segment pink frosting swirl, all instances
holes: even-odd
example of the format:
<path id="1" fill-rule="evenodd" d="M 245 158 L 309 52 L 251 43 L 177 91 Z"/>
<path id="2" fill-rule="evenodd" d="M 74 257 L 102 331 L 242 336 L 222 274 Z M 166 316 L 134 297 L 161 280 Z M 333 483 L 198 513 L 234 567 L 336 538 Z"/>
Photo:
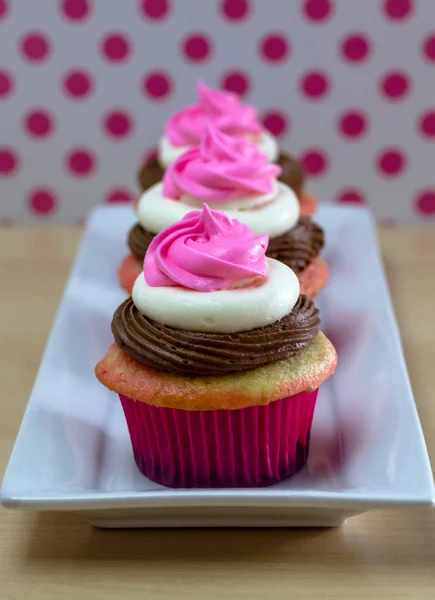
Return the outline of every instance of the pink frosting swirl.
<path id="1" fill-rule="evenodd" d="M 243 287 L 263 281 L 267 274 L 267 266 L 265 254 L 268 243 L 268 235 L 255 236 L 250 228 L 220 211 L 212 210 L 205 204 L 203 210 L 190 212 L 180 221 L 170 226 L 158 234 L 150 244 L 144 260 L 144 274 L 147 284 L 152 287 L 174 286 L 207 292 Z"/>
<path id="2" fill-rule="evenodd" d="M 199 147 L 193 148 L 185 152 L 170 165 L 166 171 L 163 180 L 163 195 L 169 198 L 178 199 L 184 195 L 189 195 L 207 202 L 227 202 L 250 195 L 258 195 L 269 194 L 273 191 L 275 179 L 281 171 L 280 166 L 268 163 L 268 157 L 259 151 L 255 145 L 244 138 L 227 136 L 212 125 L 208 124 Z"/>
<path id="3" fill-rule="evenodd" d="M 240 102 L 238 96 L 233 93 L 209 88 L 200 80 L 197 85 L 197 104 L 189 106 L 173 114 L 166 123 L 164 134 L 173 146 L 197 146 L 200 141 L 206 122 L 211 121 L 220 130 L 230 135 L 237 136 L 249 136 L 255 139 L 262 130 L 257 118 L 257 112 L 254 106 L 249 105 L 243 106 Z"/>

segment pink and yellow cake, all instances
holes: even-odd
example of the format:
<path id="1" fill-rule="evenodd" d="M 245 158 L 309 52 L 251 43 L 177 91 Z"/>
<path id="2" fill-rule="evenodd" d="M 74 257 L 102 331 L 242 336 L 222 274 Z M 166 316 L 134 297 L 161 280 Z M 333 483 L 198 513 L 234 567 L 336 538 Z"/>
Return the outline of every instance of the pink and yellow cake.
<path id="1" fill-rule="evenodd" d="M 100 382 L 119 395 L 128 425 L 135 460 L 140 470 L 151 479 L 169 487 L 244 487 L 269 485 L 292 475 L 302 468 L 308 457 L 312 421 L 319 385 L 333 373 L 337 358 L 333 345 L 319 330 L 319 312 L 312 301 L 300 294 L 299 282 L 294 272 L 284 264 L 266 256 L 268 236 L 255 234 L 250 228 L 223 212 L 210 209 L 205 205 L 202 211 L 190 212 L 153 238 L 146 253 L 143 269 L 136 279 L 131 297 L 116 310 L 112 323 L 115 342 L 95 368 Z"/>
<path id="2" fill-rule="evenodd" d="M 277 178 L 281 171 L 279 166 L 269 162 L 267 156 L 253 143 L 242 137 L 228 136 L 209 123 L 202 136 L 200 145 L 181 154 L 167 169 L 162 182 L 151 187 L 140 197 L 137 207 L 138 222 L 129 233 L 128 244 L 132 253 L 123 261 L 119 270 L 119 278 L 122 286 L 129 294 L 141 269 L 146 250 L 156 234 L 166 227 L 177 221 L 194 208 L 201 208 L 205 201 L 211 208 L 224 210 L 231 218 L 236 218 L 246 224 L 258 235 L 267 234 L 269 238 L 267 256 L 283 262 L 297 273 L 301 287 L 301 292 L 311 298 L 326 285 L 328 277 L 328 266 L 319 254 L 324 244 L 323 230 L 309 217 L 300 215 L 300 205 L 295 193 L 291 188 Z"/>
<path id="3" fill-rule="evenodd" d="M 141 169 L 138 177 L 141 190 L 145 191 L 162 180 L 165 171 L 173 161 L 186 151 L 199 145 L 206 124 L 210 122 L 223 133 L 232 136 L 245 138 L 255 143 L 261 152 L 266 154 L 270 162 L 279 165 L 281 169 L 279 179 L 294 190 L 299 199 L 301 217 L 316 213 L 317 202 L 313 195 L 307 192 L 304 187 L 305 175 L 302 165 L 293 157 L 280 151 L 276 138 L 263 127 L 258 118 L 256 107 L 249 105 L 242 105 L 237 95 L 227 91 L 211 89 L 199 80 L 197 87 L 197 100 L 195 104 L 188 106 L 173 114 L 165 124 L 163 136 L 160 141 L 157 158 L 147 162 Z"/>

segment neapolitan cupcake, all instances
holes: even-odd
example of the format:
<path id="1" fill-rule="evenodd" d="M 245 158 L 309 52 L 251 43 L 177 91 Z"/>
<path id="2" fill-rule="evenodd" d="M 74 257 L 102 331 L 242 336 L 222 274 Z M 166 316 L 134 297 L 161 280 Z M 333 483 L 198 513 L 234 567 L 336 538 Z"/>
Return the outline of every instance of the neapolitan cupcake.
<path id="1" fill-rule="evenodd" d="M 151 161 L 142 167 L 138 176 L 140 186 L 143 192 L 162 180 L 164 172 L 171 163 L 187 150 L 199 145 L 206 123 L 210 122 L 221 131 L 227 135 L 243 137 L 255 143 L 259 149 L 267 155 L 270 162 L 278 164 L 281 168 L 279 179 L 294 190 L 299 199 L 301 215 L 313 215 L 318 207 L 315 198 L 304 189 L 305 174 L 302 165 L 293 157 L 280 151 L 275 137 L 264 129 L 258 120 L 256 107 L 249 105 L 242 105 L 238 96 L 234 93 L 209 88 L 200 80 L 197 85 L 197 103 L 189 106 L 173 114 L 166 123 L 163 136 L 160 141 L 157 159 Z"/>
<path id="2" fill-rule="evenodd" d="M 119 270 L 119 279 L 122 286 L 129 294 L 140 271 L 146 251 L 154 236 L 166 227 L 179 220 L 193 208 L 201 208 L 205 201 L 212 209 L 222 209 L 232 218 L 237 218 L 250 227 L 258 235 L 267 234 L 270 239 L 267 255 L 283 262 L 297 273 L 301 287 L 301 292 L 311 298 L 326 285 L 328 277 L 328 266 L 319 254 L 324 244 L 324 235 L 322 229 L 308 217 L 300 217 L 300 206 L 294 191 L 279 179 L 280 167 L 268 162 L 267 156 L 245 138 L 226 135 L 212 125 L 208 123 L 199 146 L 187 151 L 176 159 L 166 170 L 162 183 L 154 185 L 142 195 L 138 202 L 137 211 L 139 223 L 133 227 L 128 236 L 128 243 L 131 253 L 123 261 Z"/>
<path id="3" fill-rule="evenodd" d="M 333 373 L 337 358 L 333 345 L 319 330 L 319 312 L 311 301 L 299 294 L 299 282 L 293 271 L 278 261 L 265 257 L 268 240 L 266 235 L 256 236 L 247 226 L 219 211 L 210 210 L 205 204 L 202 212 L 193 211 L 155 237 L 146 254 L 143 271 L 136 280 L 132 296 L 116 310 L 112 323 L 112 331 L 116 342 L 96 367 L 96 376 L 102 384 L 119 394 L 129 430 L 135 460 L 141 472 L 154 481 L 170 487 L 244 487 L 269 485 L 295 474 L 307 461 L 311 427 L 319 385 Z"/>

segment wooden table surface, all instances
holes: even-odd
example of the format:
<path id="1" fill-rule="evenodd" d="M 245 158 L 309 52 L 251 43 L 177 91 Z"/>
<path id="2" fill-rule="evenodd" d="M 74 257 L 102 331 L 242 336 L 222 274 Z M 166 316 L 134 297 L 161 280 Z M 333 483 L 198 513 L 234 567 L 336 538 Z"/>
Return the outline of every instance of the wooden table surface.
<path id="1" fill-rule="evenodd" d="M 81 516 L 66 514 L 36 514 L 0 509 L 0 600 L 119 599 L 126 600 L 140 598 L 206 600 L 212 599 L 338 598 L 427 599 L 435 597 L 435 510 L 373 511 L 352 519 L 344 527 L 327 530 L 165 530 L 107 531 L 93 529 Z M 42 352 L 80 236 L 79 228 L 42 229 L 0 229 L 0 329 L 1 349 L 0 374 L 2 389 L 0 400 L 0 475 L 4 471 L 34 379 Z M 432 461 L 435 466 L 435 325 L 433 320 L 435 292 L 435 229 L 403 229 L 381 230 L 380 239 L 417 405 Z"/>

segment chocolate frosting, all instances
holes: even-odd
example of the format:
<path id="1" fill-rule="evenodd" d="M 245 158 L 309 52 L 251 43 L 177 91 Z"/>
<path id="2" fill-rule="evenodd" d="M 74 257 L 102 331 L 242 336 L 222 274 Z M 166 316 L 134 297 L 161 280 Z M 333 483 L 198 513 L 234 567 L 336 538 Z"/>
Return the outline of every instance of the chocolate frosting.
<path id="1" fill-rule="evenodd" d="M 279 180 L 286 184 L 294 190 L 297 195 L 301 192 L 304 182 L 305 177 L 303 168 L 299 162 L 293 157 L 284 153 L 280 153 L 277 162 L 282 170 Z M 164 171 L 157 159 L 148 162 L 141 168 L 138 174 L 138 179 L 141 190 L 145 191 L 155 184 L 161 181 L 164 175 Z"/>
<path id="2" fill-rule="evenodd" d="M 320 324 L 319 313 L 313 302 L 304 296 L 300 296 L 292 311 L 280 320 L 270 325 L 245 332 L 224 334 L 220 333 L 204 333 L 172 328 L 156 322 L 141 314 L 130 298 L 118 307 L 112 320 L 112 331 L 117 345 L 144 365 L 176 375 L 189 376 L 224 375 L 256 368 L 295 355 L 308 345 L 318 333 Z"/>
<path id="3" fill-rule="evenodd" d="M 282 262 L 291 268 L 296 272 L 300 272 L 310 264 L 318 255 L 324 244 L 324 234 L 322 229 L 308 217 L 302 217 L 292 229 L 284 234 L 275 238 L 270 239 L 266 254 L 268 257 L 273 258 Z M 138 223 L 131 230 L 128 237 L 128 244 L 131 251 L 140 261 L 143 261 L 146 251 L 154 236 L 154 234 L 146 230 Z"/>
<path id="4" fill-rule="evenodd" d="M 128 245 L 133 255 L 137 257 L 141 261 L 143 261 L 147 250 L 152 240 L 155 236 L 155 234 L 145 229 L 138 223 L 133 226 L 129 233 L 128 238 Z"/>
<path id="5" fill-rule="evenodd" d="M 276 163 L 281 167 L 282 171 L 278 179 L 294 190 L 297 195 L 301 194 L 305 179 L 305 172 L 300 162 L 295 158 L 281 152 Z"/>
<path id="6" fill-rule="evenodd" d="M 270 239 L 266 254 L 269 257 L 284 263 L 294 271 L 299 272 L 306 268 L 319 254 L 324 245 L 324 231 L 309 217 L 301 217 L 296 225 L 290 230 L 284 234 L 275 238 Z"/>
<path id="7" fill-rule="evenodd" d="M 157 159 L 153 159 L 155 160 L 149 161 L 143 165 L 138 174 L 138 179 L 139 185 L 143 192 L 147 190 L 155 184 L 160 182 L 163 179 L 164 171 Z"/>

